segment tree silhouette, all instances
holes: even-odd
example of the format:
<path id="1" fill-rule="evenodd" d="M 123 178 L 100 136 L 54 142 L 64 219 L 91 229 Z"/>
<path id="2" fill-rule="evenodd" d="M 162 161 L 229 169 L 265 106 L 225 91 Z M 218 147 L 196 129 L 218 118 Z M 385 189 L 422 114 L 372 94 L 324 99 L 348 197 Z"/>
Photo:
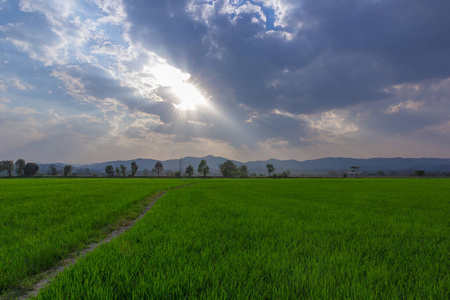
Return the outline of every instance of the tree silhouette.
<path id="1" fill-rule="evenodd" d="M 19 176 L 23 176 L 23 167 L 24 169 L 26 162 L 25 164 L 25 160 L 22 159 L 18 159 L 15 163 L 16 168 L 16 172 L 18 175 Z"/>
<path id="2" fill-rule="evenodd" d="M 27 163 L 23 168 L 23 175 L 29 177 L 29 176 L 33 176 L 38 172 L 39 168 L 39 166 L 35 163 Z"/>
<path id="3" fill-rule="evenodd" d="M 208 165 L 207 164 L 206 160 L 202 159 L 198 167 L 197 173 L 198 172 L 199 174 L 203 174 L 204 177 L 206 177 L 206 176 L 210 171 L 210 169 Z"/>
<path id="4" fill-rule="evenodd" d="M 73 166 L 69 165 L 66 165 L 63 170 L 63 172 L 64 176 L 68 176 L 72 171 L 73 170 Z"/>
<path id="5" fill-rule="evenodd" d="M 108 177 L 110 177 L 114 176 L 114 169 L 112 165 L 107 165 L 105 168 L 105 172 Z"/>
<path id="6" fill-rule="evenodd" d="M 131 176 L 135 176 L 136 173 L 138 169 L 138 166 L 135 161 L 132 161 L 131 164 Z"/>
<path id="7" fill-rule="evenodd" d="M 228 160 L 224 163 L 219 165 L 219 168 L 221 173 L 223 177 L 234 177 L 235 173 L 236 175 L 237 168 L 235 164 L 232 161 Z"/>
<path id="8" fill-rule="evenodd" d="M 192 165 L 189 165 L 186 169 L 185 173 L 190 177 L 194 174 L 194 169 Z"/>
<path id="9" fill-rule="evenodd" d="M 274 168 L 273 164 L 266 164 L 266 166 L 269 177 L 271 177 L 271 173 L 274 172 L 275 168 Z"/>
<path id="10" fill-rule="evenodd" d="M 162 163 L 159 161 L 158 160 L 155 164 L 154 169 L 153 168 L 154 172 L 156 172 L 159 178 L 160 175 L 160 173 L 163 169 L 164 170 Z"/>
<path id="11" fill-rule="evenodd" d="M 239 177 L 243 178 L 247 178 L 248 176 L 248 167 L 245 165 L 241 165 L 238 170 Z"/>
<path id="12" fill-rule="evenodd" d="M 127 176 L 126 175 L 127 166 L 126 168 L 124 165 L 120 165 L 120 170 L 123 177 Z"/>
<path id="13" fill-rule="evenodd" d="M 5 160 L 0 162 L 0 172 L 6 171 L 7 172 L 9 177 L 13 176 L 12 175 L 12 171 L 14 170 L 14 162 L 12 161 Z"/>

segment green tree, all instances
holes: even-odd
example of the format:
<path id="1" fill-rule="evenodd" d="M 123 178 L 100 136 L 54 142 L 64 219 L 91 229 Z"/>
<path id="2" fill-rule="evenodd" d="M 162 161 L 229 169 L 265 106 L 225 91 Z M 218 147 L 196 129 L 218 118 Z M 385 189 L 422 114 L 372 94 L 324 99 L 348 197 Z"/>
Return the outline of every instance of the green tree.
<path id="1" fill-rule="evenodd" d="M 271 177 L 272 172 L 276 171 L 275 170 L 274 166 L 272 165 L 274 164 L 266 164 L 266 166 L 269 177 Z"/>
<path id="2" fill-rule="evenodd" d="M 241 165 L 238 170 L 239 177 L 243 178 L 247 178 L 248 176 L 248 169 L 246 165 Z"/>
<path id="3" fill-rule="evenodd" d="M 153 171 L 157 173 L 158 177 L 160 176 L 160 172 L 163 170 L 164 170 L 162 163 L 159 161 L 158 160 L 155 164 Z"/>
<path id="4" fill-rule="evenodd" d="M 223 177 L 234 177 L 237 171 L 237 167 L 236 166 L 232 161 L 228 160 L 224 163 L 219 165 L 219 168 L 221 173 Z"/>
<path id="5" fill-rule="evenodd" d="M 39 168 L 39 166 L 35 163 L 27 163 L 23 168 L 23 176 L 27 176 L 28 177 L 33 176 L 38 172 Z"/>
<path id="6" fill-rule="evenodd" d="M 120 172 L 123 177 L 127 176 L 126 175 L 127 167 L 123 166 L 125 165 L 120 165 Z"/>
<path id="7" fill-rule="evenodd" d="M 135 161 L 132 161 L 131 164 L 131 176 L 135 176 L 138 169 L 138 165 L 137 164 Z"/>
<path id="8" fill-rule="evenodd" d="M 105 172 L 108 177 L 113 177 L 114 175 L 114 169 L 112 165 L 107 165 L 105 168 Z"/>
<path id="9" fill-rule="evenodd" d="M 115 170 L 115 174 L 116 176 L 120 176 L 120 171 L 119 167 L 116 167 Z"/>
<path id="10" fill-rule="evenodd" d="M 15 163 L 16 168 L 16 172 L 18 175 L 19 176 L 23 176 L 23 168 L 24 168 L 26 163 L 25 160 L 21 159 L 18 159 Z"/>
<path id="11" fill-rule="evenodd" d="M 189 165 L 186 169 L 185 173 L 190 177 L 193 175 L 194 175 L 194 169 L 192 165 Z"/>
<path id="12" fill-rule="evenodd" d="M 143 171 L 143 175 L 145 176 L 147 176 L 151 173 L 150 172 L 146 167 Z"/>
<path id="13" fill-rule="evenodd" d="M 12 161 L 5 160 L 0 162 L 0 172 L 6 171 L 9 177 L 11 177 L 14 169 L 14 162 Z"/>
<path id="14" fill-rule="evenodd" d="M 203 174 L 203 175 L 205 178 L 210 171 L 210 169 L 208 165 L 207 164 L 206 160 L 202 159 L 198 167 L 197 173 L 198 172 L 199 174 Z"/>
<path id="15" fill-rule="evenodd" d="M 65 176 L 71 175 L 70 174 L 73 170 L 73 166 L 71 165 L 65 165 L 64 169 L 63 170 L 64 177 Z"/>

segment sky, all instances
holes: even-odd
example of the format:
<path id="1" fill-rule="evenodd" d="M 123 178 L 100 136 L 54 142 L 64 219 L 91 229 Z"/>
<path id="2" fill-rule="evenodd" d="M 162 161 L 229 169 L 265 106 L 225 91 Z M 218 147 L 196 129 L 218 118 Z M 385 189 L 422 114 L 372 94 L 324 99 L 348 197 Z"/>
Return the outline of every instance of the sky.
<path id="1" fill-rule="evenodd" d="M 0 160 L 23 159 L 36 162 L 87 163 L 140 158 L 173 159 L 189 156 L 216 155 L 245 162 L 272 158 L 304 160 L 331 157 L 371 158 L 376 157 L 450 157 L 450 0 L 185 0 L 0 0 Z"/>

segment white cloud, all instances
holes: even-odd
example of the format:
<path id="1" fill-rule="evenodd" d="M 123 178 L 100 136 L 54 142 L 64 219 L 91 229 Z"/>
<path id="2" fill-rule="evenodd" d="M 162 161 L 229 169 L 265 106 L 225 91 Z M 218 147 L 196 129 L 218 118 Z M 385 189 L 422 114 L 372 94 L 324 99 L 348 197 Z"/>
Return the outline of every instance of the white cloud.
<path id="1" fill-rule="evenodd" d="M 51 0 L 20 0 L 19 5 L 20 10 L 27 12 L 33 12 L 38 11 L 46 14 L 49 19 L 53 19 L 54 15 L 59 15 L 64 18 L 65 18 L 72 14 L 76 10 L 75 1 L 68 0 L 66 1 Z"/>
<path id="2" fill-rule="evenodd" d="M 316 114 L 302 114 L 296 115 L 286 112 L 285 112 L 276 109 L 272 111 L 275 114 L 282 115 L 291 118 L 300 120 L 306 122 L 309 127 L 314 130 L 323 131 L 337 135 L 341 135 L 353 132 L 358 131 L 358 128 L 354 120 L 351 120 L 348 116 L 348 112 L 341 110 L 332 110 Z"/>
<path id="3" fill-rule="evenodd" d="M 260 147 L 265 149 L 266 150 L 275 150 L 281 148 L 287 148 L 285 147 L 289 146 L 289 141 L 276 138 L 271 138 L 259 143 L 259 145 Z"/>
<path id="4" fill-rule="evenodd" d="M 120 25 L 128 27 L 130 23 L 126 22 L 127 16 L 122 0 L 95 0 L 96 5 L 106 14 L 97 20 L 101 23 L 111 23 L 116 25 Z"/>
<path id="5" fill-rule="evenodd" d="M 80 57 L 81 49 L 90 39 L 102 39 L 104 36 L 97 31 L 96 25 L 88 18 L 83 18 L 75 14 L 81 11 L 75 1 L 38 1 L 20 0 L 19 7 L 22 11 L 33 15 L 36 20 L 26 18 L 21 22 L 0 26 L 0 30 L 5 34 L 7 39 L 19 49 L 27 53 L 33 59 L 41 62 L 47 66 L 66 64 Z M 83 57 L 83 62 L 90 62 L 91 58 Z"/>
<path id="6" fill-rule="evenodd" d="M 22 22 L 0 26 L 0 30 L 5 33 L 7 39 L 21 50 L 29 54 L 31 58 L 41 62 L 46 66 L 61 65 L 72 63 L 90 63 L 97 61 L 85 48 L 90 44 L 102 44 L 109 39 L 105 26 L 109 24 L 127 27 L 128 23 L 124 21 L 127 16 L 121 1 L 117 0 L 103 1 L 96 1 L 99 7 L 97 12 L 84 11 L 84 2 L 71 0 L 65 1 L 21 0 L 19 4 L 20 10 L 34 16 L 35 20 L 29 20 L 25 17 Z"/>
<path id="7" fill-rule="evenodd" d="M 302 119 L 308 122 L 311 128 L 324 131 L 327 131 L 338 135 L 358 131 L 356 124 L 346 118 L 345 115 L 338 111 L 329 111 L 314 115 L 310 115 L 302 114 L 298 116 Z"/>
<path id="8" fill-rule="evenodd" d="M 270 30 L 263 33 L 260 33 L 256 36 L 259 38 L 274 37 L 288 41 L 293 41 L 295 37 L 296 33 L 291 33 L 286 31 L 278 30 Z"/>
<path id="9" fill-rule="evenodd" d="M 11 85 L 20 90 L 25 90 L 34 89 L 32 88 L 34 87 L 29 84 L 20 80 L 17 78 L 13 78 L 11 81 Z"/>
<path id="10" fill-rule="evenodd" d="M 408 101 L 398 103 L 397 105 L 391 105 L 385 112 L 385 114 L 395 114 L 401 111 L 402 110 L 407 110 L 416 111 L 424 104 L 421 102 L 415 102 L 411 100 L 406 100 Z"/>
<path id="11" fill-rule="evenodd" d="M 0 81 L 0 90 L 4 90 L 6 91 L 8 87 L 13 87 L 11 88 L 17 89 L 23 91 L 28 90 L 32 90 L 34 87 L 30 84 L 16 77 L 10 77 L 12 78 L 8 78 L 1 80 Z"/>
<path id="12" fill-rule="evenodd" d="M 260 3 L 266 7 L 272 8 L 274 11 L 276 18 L 274 26 L 277 26 L 284 27 L 288 26 L 289 11 L 291 11 L 295 8 L 293 4 L 286 1 L 280 0 L 255 0 L 255 3 L 259 4 Z"/>
<path id="13" fill-rule="evenodd" d="M 214 126 L 211 122 L 211 124 L 208 124 L 204 122 L 199 121 L 187 120 L 188 124 L 193 124 L 191 125 L 206 127 L 208 128 Z"/>
<path id="14" fill-rule="evenodd" d="M 216 14 L 227 15 L 234 24 L 245 15 L 253 15 L 252 20 L 251 18 L 252 23 L 258 23 L 266 27 L 267 16 L 263 10 L 263 8 L 272 9 L 275 16 L 274 25 L 278 30 L 288 26 L 289 15 L 289 11 L 296 7 L 287 1 L 279 0 L 255 0 L 253 3 L 233 0 L 227 0 L 219 2 L 198 2 L 191 0 L 187 5 L 187 11 L 193 20 L 207 24 L 209 26 L 213 26 L 213 22 L 209 19 Z M 283 34 L 279 36 L 287 37 L 287 32 Z"/>

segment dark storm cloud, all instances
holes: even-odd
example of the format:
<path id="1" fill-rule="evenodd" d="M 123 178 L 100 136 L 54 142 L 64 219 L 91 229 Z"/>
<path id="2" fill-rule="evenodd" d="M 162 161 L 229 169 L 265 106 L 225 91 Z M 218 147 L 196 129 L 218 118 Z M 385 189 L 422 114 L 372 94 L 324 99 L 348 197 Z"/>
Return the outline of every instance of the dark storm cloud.
<path id="1" fill-rule="evenodd" d="M 393 84 L 450 76 L 450 19 L 446 16 L 450 8 L 450 1 L 439 1 L 318 1 L 300 1 L 289 13 L 285 28 L 277 27 L 275 32 L 267 33 L 265 22 L 254 22 L 259 13 L 255 11 L 240 12 L 237 16 L 222 10 L 227 1 L 214 1 L 206 18 L 195 20 L 188 12 L 187 1 L 152 1 L 151 5 L 144 1 L 127 1 L 128 15 L 134 25 L 133 35 L 145 43 L 148 48 L 169 59 L 172 63 L 218 89 L 232 89 L 237 102 L 261 109 L 281 108 L 294 113 L 309 113 L 327 109 L 340 108 L 359 103 L 390 97 L 383 89 Z M 300 29 L 293 27 L 296 22 L 302 22 Z M 281 35 L 292 33 L 291 40 Z"/>
<path id="2" fill-rule="evenodd" d="M 280 140 L 285 141 L 289 141 L 289 146 L 294 147 L 303 146 L 307 144 L 298 137 L 300 137 L 308 135 L 306 122 L 280 115 L 276 114 L 269 114 L 256 119 L 252 123 L 248 125 L 253 129 L 258 136 L 259 141 L 267 139 L 267 137 L 275 137 Z"/>
<path id="3" fill-rule="evenodd" d="M 161 55 L 170 61 L 177 64 L 182 67 L 181 63 L 188 63 L 190 60 L 201 57 L 205 54 L 204 49 L 202 49 L 202 39 L 207 33 L 205 25 L 192 21 L 186 13 L 185 1 L 171 0 L 154 0 L 150 2 L 145 0 L 137 0 L 135 1 L 126 1 L 125 3 L 129 19 L 133 21 L 133 26 L 131 30 L 132 37 L 145 41 L 151 50 Z"/>
<path id="4" fill-rule="evenodd" d="M 366 53 L 382 57 L 394 68 L 395 82 L 402 82 L 415 81 L 430 78 L 442 78 L 450 75 L 450 62 L 448 54 L 450 50 L 450 21 L 448 17 L 448 11 L 450 11 L 450 2 L 443 0 L 428 0 L 410 1 L 406 0 L 394 1 L 361 1 L 350 0 L 346 1 L 306 1 L 304 7 L 306 14 L 319 21 L 318 30 L 330 41 L 330 45 L 337 51 Z"/>

